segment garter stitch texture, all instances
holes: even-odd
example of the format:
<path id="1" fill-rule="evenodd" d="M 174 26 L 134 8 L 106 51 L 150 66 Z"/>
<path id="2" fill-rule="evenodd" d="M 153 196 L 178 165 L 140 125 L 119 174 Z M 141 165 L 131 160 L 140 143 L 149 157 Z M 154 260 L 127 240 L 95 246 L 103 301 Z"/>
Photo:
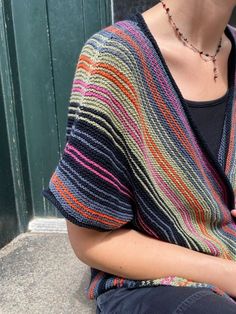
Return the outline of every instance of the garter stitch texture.
<path id="1" fill-rule="evenodd" d="M 74 77 L 69 104 L 65 147 L 58 164 L 50 179 L 49 186 L 42 191 L 44 197 L 54 204 L 64 217 L 77 225 L 101 231 L 114 230 L 120 228 L 131 228 L 157 239 L 176 244 L 200 252 L 236 261 L 236 223 L 230 212 L 235 206 L 236 176 L 236 87 L 235 65 L 229 74 L 230 88 L 218 160 L 213 157 L 192 121 L 182 96 L 168 68 L 157 44 L 139 12 L 131 17 L 108 26 L 93 34 L 85 43 L 80 53 Z M 88 298 L 93 299 L 109 289 L 123 287 L 134 288 L 159 285 L 206 287 L 230 298 L 217 287 L 201 282 L 195 282 L 188 278 L 171 276 L 154 280 L 134 280 L 123 278 L 91 268 L 91 281 L 86 291 Z M 226 32 L 232 43 L 231 57 L 235 57 L 236 48 L 236 29 L 228 24 Z"/>

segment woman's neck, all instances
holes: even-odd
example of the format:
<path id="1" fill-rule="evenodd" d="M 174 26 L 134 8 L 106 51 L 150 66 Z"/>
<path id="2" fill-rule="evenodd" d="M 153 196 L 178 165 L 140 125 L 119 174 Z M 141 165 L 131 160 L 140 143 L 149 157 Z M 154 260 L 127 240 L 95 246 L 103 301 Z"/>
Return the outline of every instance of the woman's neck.
<path id="1" fill-rule="evenodd" d="M 236 4 L 236 0 L 168 0 L 164 0 L 165 5 L 170 8 L 169 12 L 172 16 L 172 18 L 181 32 L 188 38 L 189 42 L 199 49 L 210 54 L 214 54 L 221 37 L 223 34 L 222 44 L 227 38 L 223 33 L 226 26 L 229 21 L 233 10 Z M 161 25 L 164 26 L 168 23 L 168 18 L 161 3 L 159 3 L 151 8 L 152 20 L 155 21 L 155 11 L 161 13 L 162 17 Z M 169 27 L 161 27 L 166 36 L 171 31 Z"/>

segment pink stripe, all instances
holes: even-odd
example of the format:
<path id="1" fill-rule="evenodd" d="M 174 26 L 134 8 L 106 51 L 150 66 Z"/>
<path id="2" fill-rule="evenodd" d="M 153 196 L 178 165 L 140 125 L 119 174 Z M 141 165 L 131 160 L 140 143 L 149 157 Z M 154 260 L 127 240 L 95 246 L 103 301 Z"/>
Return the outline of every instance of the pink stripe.
<path id="1" fill-rule="evenodd" d="M 89 83 L 90 89 L 96 90 L 102 93 L 103 94 L 101 95 L 97 94 L 92 91 L 87 91 L 86 94 L 88 96 L 94 97 L 101 100 L 102 102 L 107 104 L 109 106 L 116 116 L 118 116 L 120 120 L 124 125 L 126 129 L 132 138 L 140 145 L 141 134 L 139 129 L 131 118 L 131 117 L 126 111 L 119 101 L 114 97 L 110 91 L 94 84 L 90 84 Z M 85 84 L 79 80 L 75 81 L 84 87 L 87 87 L 87 84 Z M 81 88 L 75 87 L 77 88 L 73 88 L 73 91 L 81 92 Z M 107 97 L 102 96 L 103 95 L 107 95 Z M 118 108 L 118 110 L 115 109 Z"/>
<path id="2" fill-rule="evenodd" d="M 159 239 L 159 238 L 155 232 L 147 225 L 145 223 L 140 215 L 138 208 L 136 209 L 137 217 L 137 221 L 138 223 L 142 228 L 144 230 L 149 234 L 155 237 L 155 238 Z"/>
<path id="3" fill-rule="evenodd" d="M 132 196 L 128 193 L 122 190 L 120 187 L 121 186 L 126 190 L 129 192 L 129 191 L 124 185 L 120 183 L 121 182 L 105 169 L 94 162 L 90 160 L 83 155 L 77 150 L 67 143 L 67 144 L 64 151 L 68 154 L 80 164 L 94 173 L 99 177 L 110 183 L 112 185 L 116 187 L 121 193 L 130 197 Z M 82 161 L 80 160 L 67 149 L 66 147 L 70 147 L 68 148 L 77 152 L 76 153 L 86 160 L 86 161 L 91 163 L 94 166 L 105 172 L 110 175 L 113 179 L 119 183 L 119 185 L 114 183 L 113 181 L 106 177 L 102 175 L 97 171 L 91 167 L 87 165 Z"/>

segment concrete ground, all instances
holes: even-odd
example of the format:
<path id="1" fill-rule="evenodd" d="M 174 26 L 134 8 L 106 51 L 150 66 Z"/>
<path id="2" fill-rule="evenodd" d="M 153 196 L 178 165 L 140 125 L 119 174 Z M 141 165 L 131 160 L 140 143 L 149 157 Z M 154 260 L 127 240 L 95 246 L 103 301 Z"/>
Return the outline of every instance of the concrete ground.
<path id="1" fill-rule="evenodd" d="M 36 313 L 44 314 L 89 314 L 96 313 L 96 301 L 87 299 L 85 291 L 90 279 L 90 271 L 88 266 L 79 261 L 70 245 L 68 237 L 66 232 L 61 230 L 55 230 L 46 231 L 51 228 L 45 228 L 45 230 L 34 228 L 34 230 L 21 234 L 6 246 L 0 250 L 0 314 L 38 314 Z"/>

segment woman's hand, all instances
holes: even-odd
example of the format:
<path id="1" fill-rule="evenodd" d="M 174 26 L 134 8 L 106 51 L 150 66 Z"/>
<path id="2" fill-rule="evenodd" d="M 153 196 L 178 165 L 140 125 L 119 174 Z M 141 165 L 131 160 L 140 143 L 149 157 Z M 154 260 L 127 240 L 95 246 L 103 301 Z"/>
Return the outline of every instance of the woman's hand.
<path id="1" fill-rule="evenodd" d="M 236 217 L 236 209 L 234 209 L 232 210 L 231 211 L 232 216 Z"/>

